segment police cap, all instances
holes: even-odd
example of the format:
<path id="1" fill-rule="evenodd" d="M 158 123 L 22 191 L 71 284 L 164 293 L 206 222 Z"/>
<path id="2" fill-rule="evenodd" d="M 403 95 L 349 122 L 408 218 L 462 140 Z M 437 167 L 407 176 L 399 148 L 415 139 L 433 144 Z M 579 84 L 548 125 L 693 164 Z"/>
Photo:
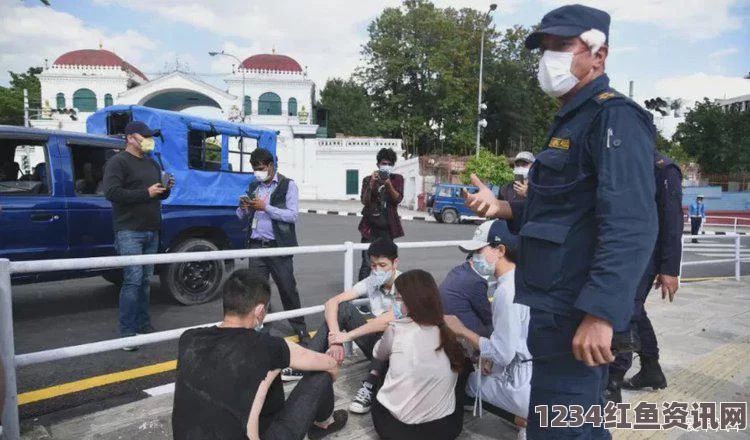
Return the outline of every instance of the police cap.
<path id="1" fill-rule="evenodd" d="M 546 14 L 542 19 L 540 29 L 530 34 L 525 41 L 525 44 L 528 49 L 532 50 L 540 47 L 542 39 L 545 34 L 563 37 L 576 37 L 591 29 L 595 29 L 604 33 L 608 42 L 609 37 L 610 15 L 602 10 L 576 4 L 574 5 L 567 5 L 553 10 Z"/>

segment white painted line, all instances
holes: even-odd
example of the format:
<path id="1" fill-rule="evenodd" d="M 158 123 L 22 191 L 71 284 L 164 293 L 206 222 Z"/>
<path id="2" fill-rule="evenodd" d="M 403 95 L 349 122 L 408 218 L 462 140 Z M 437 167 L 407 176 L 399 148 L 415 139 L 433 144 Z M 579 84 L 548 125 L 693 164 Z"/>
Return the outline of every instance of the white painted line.
<path id="1" fill-rule="evenodd" d="M 699 255 L 707 257 L 730 257 L 734 256 L 734 253 L 701 253 L 697 255 Z M 743 258 L 750 256 L 750 253 L 742 253 L 742 251 L 740 257 Z"/>
<path id="2" fill-rule="evenodd" d="M 686 252 L 729 252 L 734 253 L 736 249 L 732 248 L 728 248 L 710 247 L 705 247 L 707 248 L 693 249 L 685 249 Z M 740 247 L 740 251 L 748 251 L 749 249 Z"/>
<path id="3" fill-rule="evenodd" d="M 169 383 L 167 384 L 148 389 L 143 391 L 153 397 L 166 394 L 174 393 L 175 387 L 175 383 Z"/>

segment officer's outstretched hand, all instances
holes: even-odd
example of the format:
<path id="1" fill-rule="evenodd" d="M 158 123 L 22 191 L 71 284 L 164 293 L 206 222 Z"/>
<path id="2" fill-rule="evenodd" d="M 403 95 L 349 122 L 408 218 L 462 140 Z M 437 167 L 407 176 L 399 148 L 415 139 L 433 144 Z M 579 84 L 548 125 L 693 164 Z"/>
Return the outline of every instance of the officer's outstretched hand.
<path id="1" fill-rule="evenodd" d="M 501 209 L 500 204 L 491 189 L 486 186 L 478 177 L 476 174 L 471 174 L 471 183 L 479 189 L 478 193 L 470 194 L 464 190 L 463 195 L 466 206 L 480 216 L 488 218 L 499 218 Z"/>
<path id="2" fill-rule="evenodd" d="M 615 359 L 611 349 L 613 334 L 613 330 L 612 325 L 608 321 L 590 314 L 587 314 L 579 326 L 573 340 L 572 347 L 575 358 L 590 367 L 593 367 L 610 363 Z"/>

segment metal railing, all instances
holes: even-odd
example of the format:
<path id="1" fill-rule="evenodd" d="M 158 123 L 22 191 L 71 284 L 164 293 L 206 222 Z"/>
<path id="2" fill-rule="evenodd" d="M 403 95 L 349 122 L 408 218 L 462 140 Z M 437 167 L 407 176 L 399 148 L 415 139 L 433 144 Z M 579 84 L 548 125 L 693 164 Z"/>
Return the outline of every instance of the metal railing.
<path id="1" fill-rule="evenodd" d="M 691 261 L 686 262 L 684 259 L 685 248 L 684 243 L 689 240 L 702 240 L 706 239 L 706 235 L 683 235 L 683 242 L 681 264 L 680 269 L 680 273 L 682 273 L 682 268 L 687 267 L 714 264 L 719 264 L 734 263 L 735 265 L 734 272 L 735 280 L 740 282 L 741 272 L 741 263 L 746 262 L 750 262 L 750 257 L 744 258 L 743 260 L 741 253 L 741 239 L 743 236 L 733 233 L 729 233 L 725 235 L 714 235 L 710 236 L 712 240 L 716 239 L 720 240 L 725 239 L 732 239 L 734 243 L 733 249 L 734 253 L 732 258 L 715 259 Z"/>
<path id="2" fill-rule="evenodd" d="M 0 354 L 5 372 L 5 405 L 2 417 L 4 438 L 10 440 L 20 440 L 20 424 L 18 416 L 18 403 L 16 373 L 18 367 L 100 353 L 137 345 L 148 345 L 178 339 L 182 333 L 189 329 L 216 324 L 211 323 L 159 332 L 17 355 L 15 353 L 13 328 L 11 274 L 18 273 L 33 273 L 72 270 L 122 267 L 134 265 L 168 264 L 175 263 L 327 253 L 344 253 L 344 290 L 354 285 L 354 251 L 367 249 L 369 244 L 347 242 L 341 245 L 301 246 L 301 247 L 163 254 L 11 262 L 6 259 L 0 259 Z M 682 262 L 682 267 L 735 262 L 735 280 L 740 280 L 742 262 L 750 262 L 750 258 L 741 259 L 741 236 L 736 234 L 711 236 L 716 239 L 734 239 L 734 258 Z M 324 305 L 318 305 L 289 311 L 269 313 L 263 322 L 272 322 L 324 312 Z M 399 249 L 417 249 L 451 247 L 457 246 L 462 241 L 444 241 L 440 242 L 410 242 L 398 243 Z M 685 235 L 682 240 L 705 239 L 705 236 L 695 236 Z M 357 302 L 367 303 L 365 298 Z"/>
<path id="3" fill-rule="evenodd" d="M 716 227 L 731 228 L 733 233 L 737 233 L 739 228 L 745 228 L 750 229 L 750 218 L 738 217 L 719 216 L 707 215 L 701 227 Z M 684 216 L 684 223 L 688 230 L 690 227 L 690 217 L 686 213 Z"/>
<path id="4" fill-rule="evenodd" d="M 12 262 L 6 259 L 0 259 L 0 356 L 5 374 L 5 404 L 2 416 L 3 438 L 9 440 L 20 440 L 20 433 L 16 373 L 18 367 L 110 351 L 137 345 L 146 345 L 178 339 L 183 332 L 189 329 L 215 324 L 211 323 L 159 332 L 17 355 L 15 351 L 13 325 L 11 275 L 18 273 L 34 273 L 84 269 L 113 268 L 137 265 L 147 265 L 282 256 L 329 253 L 344 253 L 344 290 L 354 286 L 354 255 L 356 250 L 366 250 L 370 244 L 347 242 L 339 245 L 328 245 L 202 252 L 85 258 Z M 269 313 L 263 322 L 272 322 L 324 312 L 324 304 L 289 311 Z M 399 249 L 417 249 L 451 247 L 457 247 L 463 241 L 442 241 L 438 242 L 408 242 L 398 243 Z"/>

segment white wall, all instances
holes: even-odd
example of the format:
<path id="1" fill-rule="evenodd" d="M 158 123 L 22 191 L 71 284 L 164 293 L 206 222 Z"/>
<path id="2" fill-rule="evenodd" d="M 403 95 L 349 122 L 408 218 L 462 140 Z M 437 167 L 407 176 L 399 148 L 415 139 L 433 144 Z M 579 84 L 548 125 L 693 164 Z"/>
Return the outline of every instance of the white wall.
<path id="1" fill-rule="evenodd" d="M 65 95 L 65 108 L 73 108 L 73 95 L 78 89 L 85 88 L 93 91 L 96 95 L 98 109 L 104 108 L 105 94 L 111 94 L 114 102 L 117 103 L 117 95 L 127 90 L 127 83 L 130 76 L 118 67 L 90 67 L 77 69 L 54 66 L 45 70 L 39 75 L 41 89 L 42 107 L 48 104 L 51 109 L 57 108 L 56 99 L 57 94 L 61 92 Z M 84 113 L 78 112 L 79 117 L 84 119 L 91 113 Z"/>
<path id="2" fill-rule="evenodd" d="M 404 177 L 404 198 L 401 205 L 410 209 L 417 209 L 418 205 L 418 195 L 422 192 L 423 178 L 420 174 L 419 163 L 419 157 L 415 157 L 405 160 L 399 160 L 394 167 L 394 171 Z"/>

